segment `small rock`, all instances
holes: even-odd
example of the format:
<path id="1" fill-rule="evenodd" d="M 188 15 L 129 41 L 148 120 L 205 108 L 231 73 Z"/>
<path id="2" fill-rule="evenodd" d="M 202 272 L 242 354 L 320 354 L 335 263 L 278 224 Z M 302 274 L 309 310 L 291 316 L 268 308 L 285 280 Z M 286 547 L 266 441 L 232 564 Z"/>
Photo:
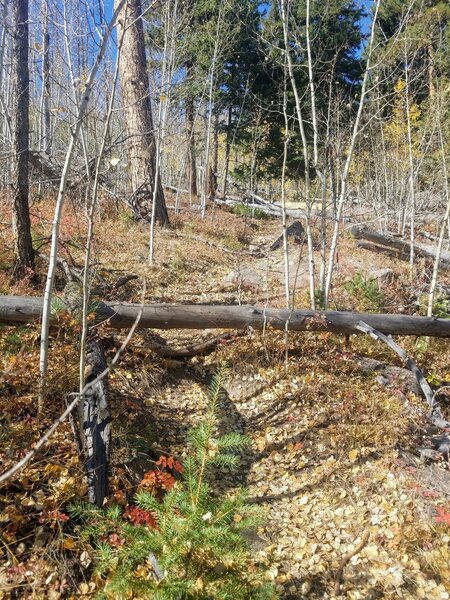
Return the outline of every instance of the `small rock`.
<path id="1" fill-rule="evenodd" d="M 288 226 L 286 231 L 288 238 L 293 238 L 297 243 L 303 242 L 305 233 L 304 229 L 300 221 L 295 221 L 289 226 Z M 271 251 L 275 250 L 281 247 L 283 243 L 283 233 L 271 244 L 270 249 Z"/>
<path id="2" fill-rule="evenodd" d="M 370 279 L 377 281 L 380 286 L 389 285 L 395 278 L 395 273 L 392 269 L 388 268 L 383 268 L 378 270 L 377 270 L 370 273 Z"/>
<path id="3" fill-rule="evenodd" d="M 261 285 L 262 281 L 260 276 L 252 269 L 249 267 L 241 267 L 232 271 L 224 278 L 223 283 L 226 285 L 233 285 L 238 288 L 243 289 L 252 289 L 250 290 L 258 289 Z"/>
<path id="4" fill-rule="evenodd" d="M 253 255 L 257 256 L 261 256 L 262 254 L 261 247 L 255 244 L 250 244 L 248 248 L 249 252 Z"/>

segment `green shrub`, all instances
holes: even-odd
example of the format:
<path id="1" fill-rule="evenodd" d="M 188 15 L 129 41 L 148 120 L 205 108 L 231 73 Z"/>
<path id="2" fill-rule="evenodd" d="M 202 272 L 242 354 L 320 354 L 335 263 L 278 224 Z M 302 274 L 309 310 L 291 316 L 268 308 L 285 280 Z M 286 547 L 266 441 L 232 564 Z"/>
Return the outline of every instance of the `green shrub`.
<path id="1" fill-rule="evenodd" d="M 366 301 L 368 304 L 367 308 L 378 310 L 382 307 L 384 300 L 384 294 L 380 291 L 378 283 L 376 279 L 369 278 L 367 279 L 363 277 L 361 273 L 357 272 L 350 281 L 345 284 L 345 289 L 356 298 L 361 301 Z"/>
<path id="2" fill-rule="evenodd" d="M 433 304 L 432 314 L 439 318 L 450 318 L 450 299 L 446 296 L 437 296 L 434 301 Z"/>
<path id="3" fill-rule="evenodd" d="M 181 250 L 177 248 L 172 256 L 170 260 L 170 267 L 171 271 L 176 272 L 174 273 L 185 271 L 188 267 L 188 262 L 185 256 Z"/>
<path id="4" fill-rule="evenodd" d="M 117 218 L 118 222 L 126 228 L 128 229 L 134 225 L 136 221 L 136 219 L 134 215 L 130 210 L 126 209 L 122 209 L 117 213 Z"/>
<path id="5" fill-rule="evenodd" d="M 252 217 L 258 219 L 269 219 L 271 215 L 269 215 L 262 210 L 258 208 L 252 208 L 251 206 L 241 203 L 231 206 L 231 212 L 237 216 Z"/>
<path id="6" fill-rule="evenodd" d="M 234 433 L 216 437 L 216 419 L 219 397 L 225 374 L 223 368 L 214 378 L 210 388 L 210 404 L 207 418 L 189 433 L 190 452 L 185 461 L 181 480 L 175 481 L 162 498 L 160 493 L 143 488 L 136 494 L 134 507 L 123 512 L 116 506 L 103 510 L 84 504 L 72 505 L 71 512 L 85 521 L 84 534 L 90 540 L 94 550 L 96 575 L 105 578 L 103 597 L 128 598 L 132 597 L 174 600 L 203 599 L 212 600 L 267 600 L 277 597 L 273 585 L 267 581 L 261 568 L 253 564 L 244 533 L 262 521 L 259 507 L 246 503 L 244 491 L 228 496 L 215 496 L 208 482 L 214 469 L 232 468 L 237 465 L 240 453 L 250 444 L 248 438 Z M 164 478 L 169 474 L 150 470 L 149 476 Z M 168 464 L 170 460 L 165 457 L 163 463 Z"/>
<path id="7" fill-rule="evenodd" d="M 14 356 L 20 353 L 21 350 L 25 345 L 30 344 L 28 338 L 30 334 L 30 327 L 27 325 L 22 325 L 16 327 L 0 339 L 0 351 L 6 356 Z M 7 333 L 11 329 L 6 326 L 0 325 L 0 333 L 4 328 Z"/>

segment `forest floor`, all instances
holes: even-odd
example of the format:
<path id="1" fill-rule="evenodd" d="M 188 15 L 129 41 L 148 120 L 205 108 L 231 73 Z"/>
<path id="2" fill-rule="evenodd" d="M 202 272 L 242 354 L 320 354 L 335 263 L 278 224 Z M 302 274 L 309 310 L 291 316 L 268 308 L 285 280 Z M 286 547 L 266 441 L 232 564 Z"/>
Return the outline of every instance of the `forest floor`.
<path id="1" fill-rule="evenodd" d="M 389 349 L 362 335 L 349 339 L 329 333 L 289 333 L 287 358 L 284 333 L 268 329 L 264 333 L 249 331 L 219 343 L 213 353 L 186 360 L 163 359 L 150 349 L 156 333 L 142 330 L 134 336 L 120 364 L 111 375 L 111 407 L 113 414 L 113 450 L 109 502 L 127 503 L 144 473 L 152 467 L 154 454 L 160 450 L 182 460 L 186 447 L 186 431 L 204 417 L 207 404 L 206 390 L 213 374 L 225 360 L 231 373 L 221 400 L 219 430 L 249 435 L 253 443 L 235 473 L 220 473 L 215 485 L 226 493 L 246 485 L 251 499 L 266 508 L 266 519 L 251 541 L 255 560 L 267 565 L 268 576 L 276 583 L 282 598 L 339 598 L 374 600 L 379 598 L 450 599 L 450 477 L 447 463 L 422 464 L 414 453 L 430 430 L 416 409 L 425 403 L 398 383 L 385 388 L 360 368 L 361 357 L 369 357 L 391 365 L 402 366 Z M 116 290 L 109 298 L 140 303 L 143 278 L 146 282 L 146 302 L 284 305 L 284 264 L 282 250 L 267 249 L 282 231 L 279 221 L 238 216 L 222 209 L 211 209 L 204 220 L 187 210 L 172 218 L 173 228 L 156 232 L 154 267 L 148 264 L 148 225 L 134 220 L 127 211 L 105 211 L 96 227 L 95 272 L 110 283 L 128 272 L 140 278 Z M 91 574 L 91 556 L 76 524 L 66 517 L 68 503 L 86 494 L 86 483 L 68 423 L 55 434 L 44 452 L 0 490 L 0 598 L 91 598 L 102 586 Z M 49 404 L 44 420 L 35 418 L 40 328 L 36 325 L 0 328 L 1 371 L 0 380 L 0 459 L 5 469 L 15 462 L 63 408 L 65 394 L 77 388 L 77 324 L 62 316 L 60 326 L 54 327 L 50 359 Z M 412 280 L 407 261 L 358 248 L 355 241 L 343 231 L 330 308 L 423 315 L 430 267 L 419 261 Z M 399 338 L 399 342 L 416 361 L 434 387 L 450 383 L 450 348 L 447 340 Z M 80 263 L 85 239 L 84 211 L 68 205 L 61 230 L 61 256 Z M 41 295 L 42 286 L 32 290 L 27 281 L 11 284 L 12 243 L 8 227 L 2 224 L 3 245 L 0 254 L 0 294 Z M 295 307 L 309 307 L 306 245 L 290 244 L 290 273 L 296 280 Z M 49 202 L 33 204 L 33 235 L 45 254 L 52 216 Z M 160 331 L 171 346 L 181 347 L 216 336 L 217 331 Z M 111 356 L 127 334 L 103 327 L 101 334 Z M 340 592 L 335 593 L 335 579 L 341 562 L 368 535 L 367 544 L 345 564 Z M 246 266 L 246 281 L 227 275 Z M 388 283 L 380 277 L 379 269 L 392 269 Z M 0 210 L 1 223 L 10 219 L 6 204 Z M 38 266 L 45 275 L 44 260 Z"/>

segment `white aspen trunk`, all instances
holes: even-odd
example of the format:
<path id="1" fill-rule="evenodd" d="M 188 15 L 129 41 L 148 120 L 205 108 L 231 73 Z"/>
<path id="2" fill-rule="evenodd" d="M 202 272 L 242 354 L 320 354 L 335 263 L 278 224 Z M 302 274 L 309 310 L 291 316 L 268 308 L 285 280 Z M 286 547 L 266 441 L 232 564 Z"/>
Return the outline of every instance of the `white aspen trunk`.
<path id="1" fill-rule="evenodd" d="M 290 288 L 289 257 L 286 206 L 286 169 L 288 154 L 289 132 L 289 126 L 287 110 L 287 100 L 286 61 L 285 59 L 284 70 L 284 82 L 283 105 L 283 110 L 285 126 L 285 134 L 283 158 L 282 177 L 282 214 L 283 236 L 283 246 L 285 278 L 285 291 L 286 307 L 288 310 L 291 306 L 290 297 Z M 289 356 L 289 319 L 286 321 L 284 334 L 285 342 L 285 363 L 287 368 Z"/>
<path id="2" fill-rule="evenodd" d="M 311 308 L 315 310 L 315 272 L 314 249 L 311 226 L 311 209 L 310 186 L 309 153 L 300 99 L 295 79 L 291 55 L 289 51 L 288 19 L 289 9 L 289 0 L 281 0 L 279 8 L 283 26 L 284 42 L 289 76 L 295 100 L 295 104 L 302 142 L 304 162 L 305 162 L 305 190 L 307 210 L 306 217 L 306 232 L 308 252 L 309 279 L 310 297 Z"/>
<path id="3" fill-rule="evenodd" d="M 283 111 L 285 127 L 285 133 L 283 159 L 282 171 L 281 192 L 282 216 L 283 238 L 284 267 L 285 273 L 285 282 L 284 280 L 285 292 L 286 308 L 290 309 L 290 296 L 289 273 L 289 257 L 288 242 L 287 225 L 286 202 L 286 169 L 288 154 L 289 132 L 289 124 L 287 110 L 287 92 L 286 69 L 286 60 L 285 62 L 284 68 L 285 70 L 284 86 L 283 101 Z"/>
<path id="4" fill-rule="evenodd" d="M 3 3 L 2 15 L 1 19 L 2 25 L 0 43 L 0 104 L 4 117 L 4 128 L 10 139 L 12 134 L 10 117 L 7 104 L 4 95 L 3 90 L 4 68 L 4 62 L 7 32 L 8 4 L 6 0 Z"/>
<path id="5" fill-rule="evenodd" d="M 321 295 L 321 301 L 323 304 L 323 299 L 326 280 L 326 268 L 327 246 L 327 173 L 331 166 L 330 161 L 330 134 L 332 111 L 332 100 L 333 96 L 332 92 L 333 76 L 330 77 L 328 97 L 327 120 L 325 142 L 325 152 L 323 176 L 321 190 L 321 224 L 320 265 L 320 271 L 319 276 Z M 333 187 L 331 184 L 331 192 L 333 192 Z M 334 74 L 334 65 L 333 72 Z"/>
<path id="6" fill-rule="evenodd" d="M 115 25 L 118 15 L 126 0 L 120 0 L 106 29 L 99 48 L 95 61 L 84 86 L 84 90 L 76 120 L 71 129 L 71 136 L 69 146 L 67 150 L 59 187 L 52 226 L 52 234 L 49 264 L 45 288 L 41 330 L 40 357 L 40 373 L 38 407 L 39 414 L 43 412 L 45 397 L 45 386 L 48 361 L 49 331 L 53 286 L 57 262 L 59 231 L 61 217 L 65 199 L 65 192 L 74 150 L 79 134 L 82 122 L 86 113 L 96 74 L 105 54 L 108 40 Z"/>
<path id="7" fill-rule="evenodd" d="M 82 330 L 80 346 L 79 376 L 80 402 L 80 407 L 82 406 L 85 383 L 86 350 L 88 330 L 88 319 L 90 291 L 90 263 L 91 251 L 94 229 L 94 217 L 97 204 L 99 183 L 100 168 L 103 158 L 107 142 L 115 100 L 119 70 L 119 63 L 123 37 L 123 33 L 118 43 L 116 62 L 111 93 L 105 121 L 104 130 L 94 172 L 94 178 L 90 204 L 88 212 L 88 228 L 84 261 L 82 297 L 83 302 L 82 307 Z"/>
<path id="8" fill-rule="evenodd" d="M 72 86 L 73 101 L 77 115 L 79 112 L 79 101 L 77 89 L 78 85 L 73 66 L 72 57 L 69 40 L 68 24 L 66 10 L 66 1 L 63 4 L 63 19 L 64 41 L 69 69 L 70 78 Z M 87 178 L 90 179 L 89 157 L 87 145 L 85 138 L 83 123 L 80 125 L 79 135 L 83 152 Z"/>
<path id="9" fill-rule="evenodd" d="M 409 66 L 405 40 L 405 103 L 407 127 L 408 156 L 409 164 L 409 189 L 410 211 L 410 276 L 413 277 L 414 265 L 414 251 L 415 229 L 415 216 L 416 208 L 415 185 L 415 178 L 414 159 L 412 143 L 412 134 L 410 108 L 410 101 L 409 94 L 410 90 L 409 79 Z"/>
<path id="10" fill-rule="evenodd" d="M 52 144 L 50 127 L 51 123 L 50 118 L 50 102 L 51 94 L 50 71 L 50 45 L 49 22 L 49 8 L 48 4 L 49 0 L 42 0 L 42 7 L 44 27 L 43 33 L 42 70 L 42 87 L 41 96 L 42 116 L 41 129 L 42 133 L 41 138 L 41 148 L 47 155 L 51 155 L 51 150 Z"/>
<path id="11" fill-rule="evenodd" d="M 207 130 L 205 154 L 204 168 L 202 181 L 201 212 L 202 220 L 205 216 L 206 210 L 206 197 L 208 189 L 209 157 L 211 137 L 211 128 L 213 109 L 213 95 L 215 78 L 216 62 L 217 64 L 219 45 L 219 39 L 221 26 L 222 8 L 222 1 L 219 8 L 215 39 L 213 56 L 210 69 L 210 79 L 208 105 L 209 111 L 207 125 Z"/>
<path id="12" fill-rule="evenodd" d="M 445 232 L 450 218 L 450 193 L 448 181 L 448 174 L 444 143 L 441 124 L 439 126 L 440 148 L 441 150 L 442 166 L 445 194 L 447 205 L 445 214 L 441 226 L 438 241 L 436 248 L 436 255 L 434 263 L 432 276 L 429 293 L 427 313 L 428 318 L 432 316 L 435 293 L 438 278 L 439 266 Z"/>
<path id="13" fill-rule="evenodd" d="M 315 87 L 313 71 L 311 46 L 310 33 L 310 4 L 311 0 L 307 0 L 306 7 L 306 38 L 307 46 L 308 68 L 309 85 L 311 105 L 311 114 L 313 129 L 313 163 L 321 182 L 323 178 L 323 174 L 319 167 L 319 135 L 317 114 L 316 107 Z"/>
<path id="14" fill-rule="evenodd" d="M 349 171 L 353 156 L 355 145 L 359 132 L 359 127 L 366 95 L 368 78 L 371 67 L 371 60 L 375 35 L 375 29 L 381 0 L 376 0 L 375 9 L 372 23 L 367 56 L 367 63 L 363 79 L 359 104 L 358 109 L 351 136 L 350 145 L 341 178 L 341 184 L 332 237 L 330 248 L 328 267 L 324 295 L 324 308 L 326 308 L 328 303 L 335 261 L 339 235 L 339 226 L 343 208 L 346 199 Z"/>

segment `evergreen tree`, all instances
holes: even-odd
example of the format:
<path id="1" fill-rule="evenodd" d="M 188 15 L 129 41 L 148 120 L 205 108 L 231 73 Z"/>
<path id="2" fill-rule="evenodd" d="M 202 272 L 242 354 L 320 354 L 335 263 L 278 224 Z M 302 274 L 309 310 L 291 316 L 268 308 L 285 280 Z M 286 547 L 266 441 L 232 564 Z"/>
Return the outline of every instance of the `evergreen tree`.
<path id="1" fill-rule="evenodd" d="M 316 85 L 317 107 L 319 115 L 319 126 L 324 130 L 327 126 L 328 110 L 331 94 L 342 102 L 348 102 L 357 90 L 363 65 L 360 54 L 363 40 L 360 23 L 363 12 L 353 0 L 327 0 L 319 4 L 312 1 L 310 21 L 312 44 L 312 61 Z M 241 138 L 248 148 L 256 129 L 259 141 L 257 161 L 260 175 L 265 173 L 272 177 L 279 177 L 281 172 L 285 127 L 282 111 L 282 100 L 285 75 L 283 65 L 284 48 L 282 26 L 277 2 L 272 2 L 261 34 L 260 55 L 266 58 L 259 64 L 252 88 L 254 103 L 260 110 L 253 110 L 253 129 L 243 132 Z M 307 66 L 306 37 L 306 0 L 292 0 L 289 4 L 290 53 L 293 59 L 295 79 L 306 114 L 310 114 L 309 85 Z M 305 169 L 298 126 L 295 122 L 295 108 L 293 94 L 288 90 L 288 112 L 293 128 L 289 133 L 291 150 L 288 161 L 288 176 L 297 180 L 302 177 Z M 310 117 L 307 121 L 307 136 L 311 139 Z"/>
<path id="2" fill-rule="evenodd" d="M 95 550 L 97 575 L 105 578 L 104 596 L 117 598 L 144 597 L 166 600 L 273 600 L 277 597 L 273 585 L 265 581 L 264 571 L 252 562 L 244 533 L 261 521 L 260 507 L 247 503 L 243 491 L 221 497 L 211 491 L 210 480 L 214 468 L 234 468 L 238 463 L 239 453 L 244 452 L 250 440 L 238 434 L 217 435 L 217 416 L 219 399 L 227 370 L 222 368 L 213 379 L 210 389 L 210 404 L 207 418 L 189 433 L 190 452 L 183 466 L 172 458 L 162 457 L 157 464 L 182 475 L 182 479 L 175 482 L 171 474 L 157 470 L 147 472 L 136 498 L 136 505 L 127 509 L 124 514 L 117 505 L 103 511 L 90 505 L 79 504 L 72 506 L 71 513 L 86 520 L 84 535 L 92 541 Z"/>

